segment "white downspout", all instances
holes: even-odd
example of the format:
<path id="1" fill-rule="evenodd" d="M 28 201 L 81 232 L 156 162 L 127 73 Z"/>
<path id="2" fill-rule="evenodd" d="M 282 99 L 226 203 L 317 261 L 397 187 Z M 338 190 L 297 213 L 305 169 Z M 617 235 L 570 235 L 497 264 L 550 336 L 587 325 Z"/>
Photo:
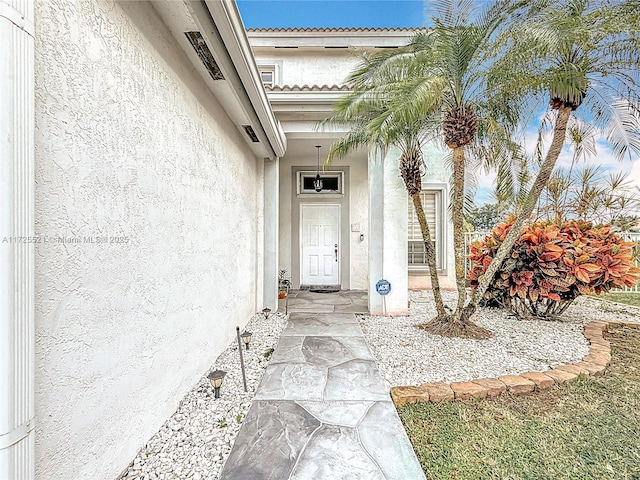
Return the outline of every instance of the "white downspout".
<path id="1" fill-rule="evenodd" d="M 37 239 L 34 234 L 34 53 L 34 0 L 0 0 L 0 134 L 0 479 L 25 480 L 34 478 L 34 412 L 34 243 Z"/>

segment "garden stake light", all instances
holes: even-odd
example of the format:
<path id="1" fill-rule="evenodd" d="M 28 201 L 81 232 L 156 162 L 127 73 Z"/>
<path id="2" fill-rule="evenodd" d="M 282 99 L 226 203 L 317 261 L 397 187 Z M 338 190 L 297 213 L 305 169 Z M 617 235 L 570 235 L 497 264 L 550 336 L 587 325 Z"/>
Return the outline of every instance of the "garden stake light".
<path id="1" fill-rule="evenodd" d="M 246 331 L 241 334 L 241 338 L 245 345 L 246 350 L 249 350 L 250 342 L 251 342 L 252 334 L 251 332 Z"/>
<path id="2" fill-rule="evenodd" d="M 240 330 L 238 326 L 236 328 L 238 347 L 240 358 L 241 368 L 243 380 L 244 391 L 246 392 L 248 391 L 247 386 L 245 368 L 243 355 L 242 348 L 242 343 L 241 339 Z"/>
<path id="3" fill-rule="evenodd" d="M 207 376 L 211 384 L 214 389 L 214 398 L 220 398 L 220 388 L 222 384 L 224 378 L 227 372 L 220 370 L 216 370 L 212 372 Z"/>
<path id="4" fill-rule="evenodd" d="M 263 314 L 265 319 L 267 319 L 269 316 L 271 312 L 271 309 L 267 307 L 265 307 L 262 311 Z"/>

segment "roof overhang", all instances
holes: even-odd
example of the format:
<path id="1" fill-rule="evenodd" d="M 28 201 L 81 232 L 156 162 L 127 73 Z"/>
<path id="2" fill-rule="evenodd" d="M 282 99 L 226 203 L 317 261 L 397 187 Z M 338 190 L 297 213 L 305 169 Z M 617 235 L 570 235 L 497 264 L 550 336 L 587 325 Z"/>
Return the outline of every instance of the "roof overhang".
<path id="1" fill-rule="evenodd" d="M 325 48 L 325 49 L 354 47 L 359 48 L 395 48 L 406 45 L 408 41 L 415 33 L 427 30 L 418 28 L 414 29 L 389 29 L 385 28 L 377 29 L 340 29 L 263 29 L 249 30 L 247 34 L 251 41 L 251 45 L 255 48 L 267 47 L 282 48 Z"/>
<path id="2" fill-rule="evenodd" d="M 163 19 L 189 60 L 257 157 L 273 159 L 284 156 L 286 148 L 286 137 L 271 108 L 259 74 L 237 6 L 233 0 L 209 0 L 205 1 L 189 0 L 163 0 L 152 3 Z M 213 76 L 184 33 L 196 31 L 200 34 L 223 77 Z"/>
<path id="3" fill-rule="evenodd" d="M 343 90 L 303 90 L 294 88 L 290 90 L 273 90 L 268 93 L 269 99 L 275 113 L 281 121 L 287 121 L 295 119 L 302 120 L 312 120 L 316 121 L 326 118 L 332 114 L 334 105 L 339 99 L 350 92 Z"/>

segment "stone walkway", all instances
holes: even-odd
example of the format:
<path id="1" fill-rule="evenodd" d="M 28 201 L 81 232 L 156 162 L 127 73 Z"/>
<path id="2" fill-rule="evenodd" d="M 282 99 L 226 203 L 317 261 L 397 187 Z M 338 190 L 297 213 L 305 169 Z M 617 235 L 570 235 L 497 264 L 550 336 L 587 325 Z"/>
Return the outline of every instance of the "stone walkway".
<path id="1" fill-rule="evenodd" d="M 221 474 L 221 480 L 312 480 L 319 479 L 372 480 L 376 479 L 421 480 L 425 477 L 383 382 L 354 313 L 366 312 L 367 292 L 347 291 L 331 294 L 298 291 L 290 293 L 289 306 L 290 318 L 276 348 Z"/>

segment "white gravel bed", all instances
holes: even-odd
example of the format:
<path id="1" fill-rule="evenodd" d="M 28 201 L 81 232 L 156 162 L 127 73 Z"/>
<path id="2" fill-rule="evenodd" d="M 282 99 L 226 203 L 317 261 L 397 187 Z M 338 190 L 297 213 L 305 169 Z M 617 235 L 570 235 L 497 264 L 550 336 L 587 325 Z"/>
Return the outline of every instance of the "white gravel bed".
<path id="1" fill-rule="evenodd" d="M 283 314 L 273 314 L 265 320 L 263 314 L 256 314 L 249 322 L 245 329 L 253 333 L 249 351 L 243 349 L 248 391 L 244 393 L 237 342 L 233 342 L 217 359 L 209 371 L 219 369 L 226 371 L 219 398 L 215 400 L 212 388 L 204 372 L 202 378 L 184 398 L 173 415 L 137 454 L 132 463 L 119 478 L 128 479 L 171 479 L 210 480 L 217 479 L 237 434 L 268 363 L 268 357 L 265 353 L 276 346 L 287 319 Z"/>
<path id="2" fill-rule="evenodd" d="M 442 337 L 430 334 L 414 326 L 428 321 L 436 315 L 431 292 L 410 292 L 410 315 L 406 317 L 383 317 L 359 316 L 360 324 L 377 363 L 382 376 L 389 386 L 414 385 L 438 381 L 450 382 L 521 373 L 528 371 L 545 371 L 561 364 L 577 362 L 588 353 L 588 345 L 583 333 L 583 324 L 593 320 L 609 320 L 638 321 L 640 309 L 589 299 L 581 299 L 564 313 L 560 321 L 519 320 L 504 310 L 483 308 L 478 310 L 474 317 L 475 322 L 493 333 L 491 339 L 475 340 Z M 456 292 L 443 292 L 444 301 L 454 308 Z"/>

